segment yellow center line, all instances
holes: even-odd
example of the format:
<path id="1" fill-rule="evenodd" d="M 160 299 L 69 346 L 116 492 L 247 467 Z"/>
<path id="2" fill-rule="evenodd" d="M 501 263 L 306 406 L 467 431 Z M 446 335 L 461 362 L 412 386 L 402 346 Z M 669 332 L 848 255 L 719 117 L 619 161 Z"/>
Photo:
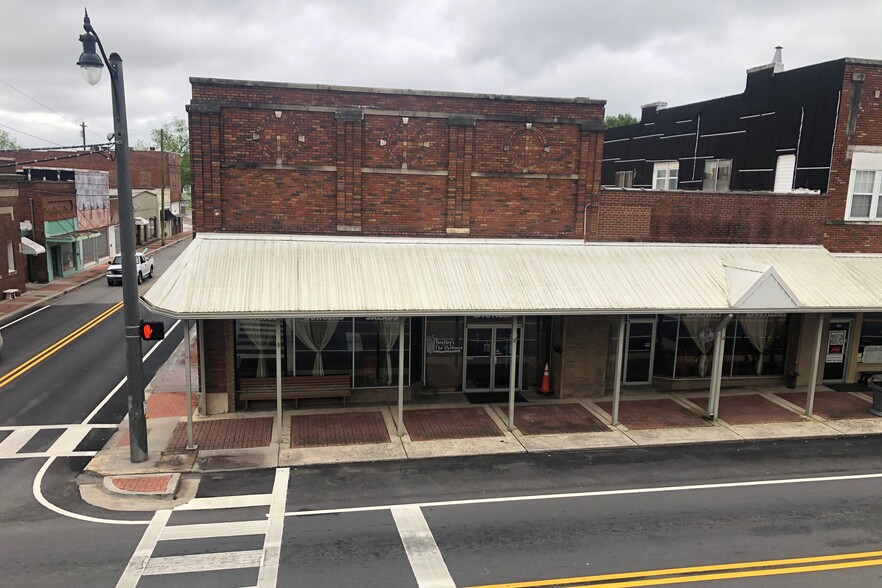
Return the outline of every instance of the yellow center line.
<path id="1" fill-rule="evenodd" d="M 110 316 L 122 307 L 123 303 L 119 302 L 110 308 L 50 346 L 0 378 L 0 388 L 1 388 L 28 371 L 95 326 Z"/>
<path id="2" fill-rule="evenodd" d="M 674 568 L 567 578 L 476 586 L 470 588 L 528 588 L 570 585 L 574 588 L 581 588 L 578 584 L 589 582 L 607 582 L 611 580 L 631 580 L 627 582 L 603 583 L 604 587 L 613 586 L 621 588 L 628 586 L 646 586 L 707 580 L 806 572 L 869 566 L 882 564 L 882 559 L 866 559 L 882 557 L 882 551 L 867 552 L 798 558 Z M 725 570 L 743 570 L 747 568 L 769 568 L 776 567 L 778 569 L 752 570 L 719 574 L 709 574 L 709 572 L 719 572 Z M 837 561 L 842 563 L 830 563 L 821 565 L 797 567 L 802 564 Z M 678 577 L 658 578 L 658 576 L 676 576 L 682 574 L 702 574 L 690 577 Z M 860 561 L 842 561 L 844 560 L 862 560 Z"/>

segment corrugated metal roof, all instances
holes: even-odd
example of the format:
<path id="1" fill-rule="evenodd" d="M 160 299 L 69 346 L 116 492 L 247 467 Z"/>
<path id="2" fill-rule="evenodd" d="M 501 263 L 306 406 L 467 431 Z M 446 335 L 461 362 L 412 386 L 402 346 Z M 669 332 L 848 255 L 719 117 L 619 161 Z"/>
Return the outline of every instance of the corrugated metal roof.
<path id="1" fill-rule="evenodd" d="M 258 317 L 302 316 L 430 314 L 554 314 L 628 312 L 718 312 L 734 310 L 730 302 L 730 288 L 724 263 L 771 266 L 799 302 L 801 311 L 882 308 L 882 300 L 849 270 L 844 263 L 819 246 L 747 246 L 652 244 L 602 244 L 568 240 L 399 239 L 359 237 L 313 237 L 280 235 L 200 234 L 142 298 L 157 313 L 185 318 Z M 767 311 L 794 311 L 792 307 Z"/>

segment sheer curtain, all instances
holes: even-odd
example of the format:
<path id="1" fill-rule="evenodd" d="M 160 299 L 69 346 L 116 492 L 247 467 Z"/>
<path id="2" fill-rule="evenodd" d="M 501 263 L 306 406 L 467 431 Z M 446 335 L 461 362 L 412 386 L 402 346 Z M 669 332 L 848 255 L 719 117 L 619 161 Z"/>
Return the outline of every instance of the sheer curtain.
<path id="1" fill-rule="evenodd" d="M 298 339 L 304 343 L 308 348 L 316 353 L 312 373 L 315 377 L 324 375 L 324 370 L 322 358 L 322 352 L 330 341 L 339 323 L 339 319 L 329 319 L 325 320 L 294 320 L 295 333 Z"/>
<path id="2" fill-rule="evenodd" d="M 780 324 L 777 318 L 761 317 L 751 317 L 747 318 L 739 319 L 739 323 L 742 327 L 749 340 L 758 353 L 755 371 L 756 375 L 762 375 L 764 358 L 764 354 L 769 350 L 776 336 Z"/>
<path id="3" fill-rule="evenodd" d="M 396 318 L 392 319 L 383 319 L 376 322 L 378 333 L 383 350 L 386 356 L 386 384 L 391 386 L 393 379 L 391 352 L 399 337 L 399 320 Z"/>
<path id="4" fill-rule="evenodd" d="M 691 338 L 698 348 L 700 352 L 698 367 L 699 376 L 704 378 L 707 374 L 708 360 L 708 353 L 713 349 L 714 343 L 714 327 L 719 318 L 715 317 L 691 317 L 683 316 L 681 320 L 683 324 L 686 328 Z M 708 329 L 713 333 L 708 336 Z"/>
<path id="5" fill-rule="evenodd" d="M 268 348 L 274 349 L 275 337 L 274 330 L 268 327 L 273 323 L 252 319 L 244 319 L 238 321 L 238 325 L 244 332 L 250 341 L 255 345 L 258 357 L 257 362 L 256 377 L 266 377 L 267 373 L 265 357 Z"/>

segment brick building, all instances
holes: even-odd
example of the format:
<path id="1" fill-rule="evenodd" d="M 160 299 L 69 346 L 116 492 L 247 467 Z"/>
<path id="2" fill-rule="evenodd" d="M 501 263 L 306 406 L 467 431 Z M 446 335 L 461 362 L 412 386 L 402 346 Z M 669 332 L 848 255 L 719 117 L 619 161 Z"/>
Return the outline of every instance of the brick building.
<path id="1" fill-rule="evenodd" d="M 143 218 L 145 224 L 150 226 L 150 230 L 140 229 L 140 234 L 158 236 L 161 214 L 165 216 L 167 234 L 175 234 L 183 230 L 181 218 L 185 211 L 182 207 L 181 156 L 176 153 L 163 152 L 151 150 L 130 150 L 130 157 L 133 192 L 148 191 L 155 196 L 153 205 L 149 207 L 150 215 Z M 116 172 L 116 162 L 111 152 L 78 152 L 51 150 L 41 151 L 21 150 L 0 152 L 0 157 L 11 158 L 16 161 L 16 169 L 20 171 L 27 168 L 100 171 L 108 173 L 108 184 L 111 197 L 115 202 L 117 189 Z"/>
<path id="2" fill-rule="evenodd" d="M 189 106 L 195 240 L 143 298 L 158 313 L 198 322 L 209 412 L 237 409 L 246 388 L 305 377 L 346 376 L 352 402 L 402 400 L 422 390 L 460 394 L 538 389 L 548 363 L 555 393 L 562 397 L 597 396 L 624 383 L 673 389 L 783 382 L 787 373 L 798 371 L 807 383 L 812 353 L 819 349 L 824 313 L 833 308 L 863 310 L 882 307 L 879 296 L 848 266 L 820 246 L 829 199 L 819 194 L 791 194 L 783 207 L 769 194 L 737 198 L 722 192 L 710 206 L 687 195 L 674 202 L 660 195 L 600 190 L 603 129 L 603 101 L 318 86 L 192 78 L 193 96 Z M 743 216 L 723 212 L 774 205 L 775 214 Z M 836 289 L 818 287 L 817 271 L 836 277 Z"/>

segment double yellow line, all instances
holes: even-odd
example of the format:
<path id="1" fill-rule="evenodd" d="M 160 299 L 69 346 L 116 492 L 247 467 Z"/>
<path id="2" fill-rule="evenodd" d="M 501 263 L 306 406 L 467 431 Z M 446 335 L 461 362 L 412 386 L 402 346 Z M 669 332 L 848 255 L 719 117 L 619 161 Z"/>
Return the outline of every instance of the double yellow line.
<path id="1" fill-rule="evenodd" d="M 477 586 L 470 588 L 529 588 L 566 586 L 570 588 L 623 588 L 664 585 L 744 578 L 839 570 L 882 565 L 882 551 L 872 551 L 847 554 L 712 565 L 652 570 L 612 574 Z"/>
<path id="2" fill-rule="evenodd" d="M 106 319 L 122 307 L 124 303 L 120 302 L 110 308 L 69 334 L 36 355 L 0 378 L 0 389 L 4 386 L 34 367 L 95 326 Z"/>

